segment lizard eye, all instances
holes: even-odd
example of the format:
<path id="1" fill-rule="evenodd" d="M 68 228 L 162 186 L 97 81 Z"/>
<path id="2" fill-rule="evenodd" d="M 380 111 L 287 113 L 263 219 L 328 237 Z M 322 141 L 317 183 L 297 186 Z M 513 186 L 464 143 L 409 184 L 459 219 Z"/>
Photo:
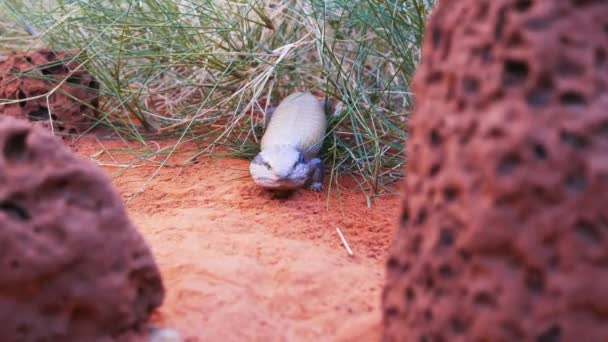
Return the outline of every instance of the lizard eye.
<path id="1" fill-rule="evenodd" d="M 297 160 L 295 162 L 293 166 L 292 165 L 292 169 L 296 168 L 299 164 L 301 164 L 305 162 L 304 157 L 302 153 L 300 153 Z"/>
<path id="2" fill-rule="evenodd" d="M 268 169 L 271 169 L 271 167 L 269 163 L 265 161 L 264 161 L 263 157 L 259 154 L 254 158 L 253 162 L 257 164 L 260 164 L 264 166 Z"/>

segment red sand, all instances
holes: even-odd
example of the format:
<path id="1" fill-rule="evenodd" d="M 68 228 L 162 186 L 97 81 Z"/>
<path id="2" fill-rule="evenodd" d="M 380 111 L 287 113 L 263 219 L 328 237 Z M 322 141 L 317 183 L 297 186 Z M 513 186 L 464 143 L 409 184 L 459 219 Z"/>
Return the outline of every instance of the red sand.
<path id="1" fill-rule="evenodd" d="M 274 199 L 268 193 L 253 185 L 248 175 L 248 161 L 228 159 L 206 159 L 187 167 L 165 167 L 149 183 L 144 192 L 137 192 L 157 169 L 153 164 L 140 162 L 136 157 L 119 150 L 126 147 L 122 142 L 81 139 L 74 149 L 83 157 L 96 159 L 113 178 L 114 183 L 122 194 L 131 217 L 153 250 L 162 273 L 167 292 L 166 302 L 152 319 L 156 325 L 178 329 L 190 341 L 309 341 L 314 340 L 351 341 L 371 341 L 379 339 L 381 315 L 380 296 L 384 278 L 384 262 L 398 212 L 399 200 L 397 196 L 380 197 L 371 208 L 367 207 L 365 199 L 353 184 L 327 197 L 327 191 L 321 194 L 303 190 L 286 200 Z M 349 257 L 336 232 L 336 227 L 340 228 L 354 252 L 355 257 Z M 125 170 L 116 165 L 130 163 L 142 165 Z"/>

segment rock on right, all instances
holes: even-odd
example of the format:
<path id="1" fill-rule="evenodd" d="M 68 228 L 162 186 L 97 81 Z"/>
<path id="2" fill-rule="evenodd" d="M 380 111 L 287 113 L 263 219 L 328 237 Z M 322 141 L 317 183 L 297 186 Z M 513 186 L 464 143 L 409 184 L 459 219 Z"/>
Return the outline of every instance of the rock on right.
<path id="1" fill-rule="evenodd" d="M 383 341 L 529 341 L 546 342 L 569 341 L 608 341 L 608 1 L 594 0 L 439 0 L 426 27 L 421 64 L 413 81 L 416 103 L 408 131 L 406 175 L 402 189 L 402 216 L 387 261 L 387 277 L 383 297 Z"/>

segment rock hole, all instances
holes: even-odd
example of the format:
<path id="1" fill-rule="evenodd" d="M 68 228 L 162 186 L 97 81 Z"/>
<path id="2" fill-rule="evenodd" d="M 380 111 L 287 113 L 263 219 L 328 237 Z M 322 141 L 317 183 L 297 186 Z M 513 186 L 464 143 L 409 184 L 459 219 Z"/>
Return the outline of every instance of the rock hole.
<path id="1" fill-rule="evenodd" d="M 535 158 L 540 159 L 538 160 L 543 160 L 547 159 L 548 155 L 547 151 L 544 145 L 539 143 L 534 143 L 532 147 Z"/>
<path id="2" fill-rule="evenodd" d="M 507 266 L 519 272 L 522 267 L 523 267 L 522 262 L 520 257 L 516 255 L 508 255 L 504 257 L 504 261 Z"/>
<path id="3" fill-rule="evenodd" d="M 61 302 L 57 301 L 56 302 L 48 303 L 43 305 L 40 309 L 40 313 L 44 316 L 56 316 L 61 312 L 63 311 L 63 307 L 64 307 Z"/>
<path id="4" fill-rule="evenodd" d="M 95 310 L 87 306 L 81 305 L 77 305 L 72 309 L 70 313 L 70 317 L 71 321 L 84 321 L 91 320 L 92 317 L 95 316 Z"/>
<path id="5" fill-rule="evenodd" d="M 4 212 L 7 216 L 14 220 L 23 222 L 31 220 L 31 215 L 22 207 L 12 202 L 5 202 L 0 204 L 0 211 Z"/>
<path id="6" fill-rule="evenodd" d="M 544 187 L 544 186 L 535 185 L 531 187 L 532 193 L 538 200 L 539 202 L 543 202 L 545 206 L 550 206 L 559 204 L 561 197 L 561 193 L 551 188 Z"/>
<path id="7" fill-rule="evenodd" d="M 67 69 L 60 63 L 52 63 L 54 64 L 49 64 L 41 69 L 42 74 L 45 75 L 53 75 L 67 72 Z"/>
<path id="8" fill-rule="evenodd" d="M 494 199 L 494 205 L 498 208 L 502 208 L 509 207 L 513 206 L 513 203 L 519 200 L 519 197 L 515 194 L 501 194 Z"/>
<path id="9" fill-rule="evenodd" d="M 498 16 L 496 23 L 495 30 L 495 40 L 499 41 L 502 39 L 506 18 L 506 9 L 502 7 L 499 11 Z"/>
<path id="10" fill-rule="evenodd" d="M 466 323 L 461 319 L 457 317 L 452 317 L 450 321 L 450 325 L 451 329 L 455 334 L 460 335 L 465 333 L 468 329 L 468 327 Z"/>
<path id="11" fill-rule="evenodd" d="M 585 97 L 581 94 L 577 92 L 573 91 L 569 91 L 560 95 L 559 100 L 562 105 L 571 109 L 581 110 L 586 106 L 586 102 Z"/>
<path id="12" fill-rule="evenodd" d="M 434 49 L 437 49 L 439 46 L 441 42 L 442 37 L 442 33 L 439 29 L 435 27 L 432 31 L 432 44 Z"/>
<path id="13" fill-rule="evenodd" d="M 554 270 L 558 268 L 560 263 L 560 259 L 559 255 L 551 255 L 547 260 L 547 264 L 548 268 Z"/>
<path id="14" fill-rule="evenodd" d="M 39 109 L 31 112 L 27 116 L 29 121 L 43 121 L 48 119 L 48 113 L 47 109 Z"/>
<path id="15" fill-rule="evenodd" d="M 473 300 L 474 304 L 480 306 L 485 307 L 489 307 L 493 308 L 497 306 L 497 303 L 495 298 L 493 295 L 486 291 L 480 291 L 473 296 Z"/>
<path id="16" fill-rule="evenodd" d="M 55 59 L 57 56 L 57 54 L 53 51 L 46 51 L 44 54 L 47 60 L 47 61 Z"/>
<path id="17" fill-rule="evenodd" d="M 527 62 L 519 60 L 507 59 L 504 64 L 503 77 L 503 85 L 508 86 L 514 86 L 523 84 L 526 80 L 528 76 L 529 68 Z"/>
<path id="18" fill-rule="evenodd" d="M 608 139 L 608 121 L 605 121 L 601 123 L 597 129 L 597 134 L 601 136 L 603 138 Z"/>
<path id="19" fill-rule="evenodd" d="M 547 18 L 539 17 L 535 17 L 537 18 L 531 18 L 526 22 L 526 26 L 529 30 L 536 31 L 540 31 L 544 30 L 548 28 L 550 24 L 550 20 Z"/>
<path id="20" fill-rule="evenodd" d="M 401 227 L 403 228 L 407 226 L 409 224 L 410 218 L 409 208 L 407 207 L 405 207 L 402 212 L 401 219 Z"/>
<path id="21" fill-rule="evenodd" d="M 419 226 L 425 223 L 427 218 L 427 213 L 425 208 L 423 208 L 418 212 L 418 216 L 417 214 L 415 225 Z"/>
<path id="22" fill-rule="evenodd" d="M 405 291 L 405 297 L 408 302 L 410 302 L 414 300 L 415 298 L 415 292 L 412 287 L 407 287 Z"/>
<path id="23" fill-rule="evenodd" d="M 439 172 L 441 169 L 441 165 L 438 163 L 436 163 L 432 165 L 430 169 L 429 174 L 431 177 L 435 177 Z"/>
<path id="24" fill-rule="evenodd" d="M 601 47 L 597 47 L 595 50 L 595 63 L 597 67 L 602 67 L 606 61 L 606 53 L 605 49 Z"/>
<path id="25" fill-rule="evenodd" d="M 435 287 L 433 286 L 435 285 L 434 278 L 431 276 L 427 276 L 425 279 L 424 284 L 427 290 L 430 290 Z"/>
<path id="26" fill-rule="evenodd" d="M 465 110 L 466 106 L 466 101 L 464 99 L 460 98 L 457 102 L 456 110 L 457 112 L 461 112 Z"/>
<path id="27" fill-rule="evenodd" d="M 585 42 L 580 40 L 581 39 L 577 40 L 575 37 L 564 35 L 562 35 L 559 40 L 561 44 L 566 45 L 566 48 L 580 48 L 584 47 Z"/>
<path id="28" fill-rule="evenodd" d="M 68 77 L 66 81 L 66 83 L 74 85 L 80 84 L 78 83 L 82 80 L 81 79 L 79 76 L 73 75 L 69 77 Z"/>
<path id="29" fill-rule="evenodd" d="M 458 252 L 460 257 L 463 261 L 467 263 L 471 261 L 472 259 L 472 255 L 469 251 L 465 250 L 461 250 Z"/>
<path id="30" fill-rule="evenodd" d="M 515 9 L 520 12 L 524 12 L 528 11 L 531 7 L 533 3 L 532 0 L 517 0 L 515 4 Z"/>
<path id="31" fill-rule="evenodd" d="M 442 276 L 444 278 L 450 278 L 454 276 L 454 272 L 452 268 L 449 264 L 441 264 L 438 270 L 441 277 Z"/>
<path id="32" fill-rule="evenodd" d="M 528 94 L 527 99 L 529 106 L 536 108 L 542 107 L 547 105 L 551 101 L 551 97 L 553 89 L 553 80 L 551 75 L 545 73 L 540 76 L 538 80 L 535 88 Z"/>
<path id="33" fill-rule="evenodd" d="M 387 262 L 387 267 L 392 270 L 393 269 L 395 269 L 399 267 L 399 261 L 394 257 L 390 257 Z"/>
<path id="34" fill-rule="evenodd" d="M 460 136 L 459 142 L 460 144 L 465 145 L 469 142 L 477 130 L 478 124 L 477 122 L 472 122 L 474 123 L 469 124 L 466 129 L 464 133 Z"/>
<path id="35" fill-rule="evenodd" d="M 429 322 L 433 320 L 433 314 L 432 310 L 431 310 L 427 308 L 427 309 L 424 310 L 423 314 L 426 321 Z"/>
<path id="36" fill-rule="evenodd" d="M 519 32 L 512 33 L 507 42 L 507 47 L 511 48 L 518 47 L 524 45 L 524 39 L 521 33 L 520 32 Z"/>
<path id="37" fill-rule="evenodd" d="M 441 246 L 448 247 L 452 246 L 454 242 L 454 236 L 452 232 L 449 228 L 442 228 L 440 232 L 439 239 L 439 243 Z"/>
<path id="38" fill-rule="evenodd" d="M 487 2 L 482 2 L 484 3 L 481 3 L 478 9 L 477 15 L 476 16 L 477 20 L 481 21 L 481 20 L 486 18 L 488 14 L 489 8 L 489 6 Z"/>
<path id="39" fill-rule="evenodd" d="M 589 243 L 596 244 L 602 242 L 602 236 L 600 231 L 597 226 L 592 223 L 585 220 L 578 220 L 575 225 L 575 231 L 578 237 L 583 241 Z"/>
<path id="40" fill-rule="evenodd" d="M 22 101 L 28 97 L 22 92 L 23 91 L 19 89 L 17 93 L 17 97 L 19 101 L 20 99 L 19 106 L 22 108 L 26 106 L 26 101 Z"/>
<path id="41" fill-rule="evenodd" d="M 426 79 L 426 83 L 430 85 L 433 84 L 441 82 L 443 78 L 443 73 L 440 71 L 433 71 L 428 74 Z"/>
<path id="42" fill-rule="evenodd" d="M 443 190 L 444 198 L 447 202 L 452 202 L 456 200 L 459 196 L 460 192 L 458 188 L 453 186 L 448 186 Z"/>
<path id="43" fill-rule="evenodd" d="M 32 57 L 26 56 L 25 55 L 25 59 L 28 63 L 32 64 L 33 62 L 31 58 Z"/>
<path id="44" fill-rule="evenodd" d="M 496 127 L 492 127 L 488 132 L 488 137 L 492 139 L 497 139 L 504 138 L 505 134 L 504 130 L 502 128 Z"/>
<path id="45" fill-rule="evenodd" d="M 28 324 L 24 323 L 20 323 L 17 327 L 17 333 L 20 337 L 24 337 L 28 336 L 31 330 L 30 326 Z"/>
<path id="46" fill-rule="evenodd" d="M 526 273 L 525 278 L 525 282 L 527 287 L 529 291 L 535 294 L 541 294 L 544 290 L 545 283 L 543 274 L 541 271 L 534 269 L 529 269 Z"/>
<path id="47" fill-rule="evenodd" d="M 469 95 L 473 95 L 477 93 L 479 90 L 479 81 L 473 78 L 468 77 L 463 79 L 463 84 L 462 82 L 463 89 L 465 94 Z"/>
<path id="48" fill-rule="evenodd" d="M 92 79 L 89 83 L 89 88 L 94 89 L 95 89 L 95 90 L 99 88 L 99 83 L 94 79 Z"/>
<path id="49" fill-rule="evenodd" d="M 58 118 L 56 114 L 52 113 L 51 112 L 50 116 L 53 121 L 59 120 L 58 119 Z"/>
<path id="50" fill-rule="evenodd" d="M 574 6 L 581 7 L 589 5 L 596 3 L 603 3 L 603 1 L 591 0 L 571 0 L 571 2 Z"/>
<path id="51" fill-rule="evenodd" d="M 567 77 L 579 76 L 584 73 L 584 68 L 580 65 L 575 62 L 570 60 L 563 59 L 558 62 L 557 70 L 558 74 L 562 76 Z"/>
<path id="52" fill-rule="evenodd" d="M 51 176 L 44 180 L 38 187 L 37 196 L 40 198 L 48 198 L 65 197 L 67 205 L 72 205 L 76 201 L 76 197 L 82 200 L 82 191 L 77 190 L 82 183 L 77 179 L 67 177 L 71 176 Z M 75 186 L 70 187 L 72 180 Z M 84 203 L 88 203 L 86 199 Z"/>
<path id="53" fill-rule="evenodd" d="M 141 257 L 145 255 L 145 253 L 138 251 L 134 251 L 131 256 L 132 261 L 133 260 L 137 260 L 141 258 Z"/>
<path id="54" fill-rule="evenodd" d="M 398 311 L 397 307 L 391 306 L 385 309 L 385 313 L 386 317 L 390 318 L 394 318 L 394 317 L 398 316 L 399 311 Z"/>
<path id="55" fill-rule="evenodd" d="M 530 107 L 534 108 L 538 108 L 546 106 L 550 103 L 551 99 L 551 91 L 546 89 L 540 88 L 536 88 L 530 92 L 527 96 L 527 102 Z"/>
<path id="56" fill-rule="evenodd" d="M 14 161 L 20 161 L 25 159 L 27 151 L 27 138 L 29 133 L 28 129 L 20 131 L 9 133 L 11 135 L 6 139 L 3 153 L 5 157 L 9 160 Z"/>
<path id="57" fill-rule="evenodd" d="M 430 144 L 434 147 L 436 147 L 442 144 L 442 139 L 437 130 L 434 129 L 430 131 L 429 138 Z"/>
<path id="58" fill-rule="evenodd" d="M 538 342 L 560 342 L 561 338 L 561 329 L 559 325 L 555 324 L 554 324 L 538 336 L 536 340 Z"/>
<path id="59" fill-rule="evenodd" d="M 19 268 L 20 268 L 20 265 L 19 261 L 15 260 L 11 260 L 9 264 L 11 269 L 15 270 Z"/>
<path id="60" fill-rule="evenodd" d="M 525 336 L 521 327 L 520 324 L 517 323 L 511 320 L 509 321 L 505 321 L 500 324 L 500 326 L 502 330 L 507 336 L 506 340 L 511 341 L 520 341 L 524 340 Z"/>
<path id="61" fill-rule="evenodd" d="M 521 157 L 515 153 L 509 153 L 501 159 L 497 166 L 497 174 L 501 176 L 506 176 L 512 174 L 517 167 L 522 163 Z"/>
<path id="62" fill-rule="evenodd" d="M 560 139 L 563 143 L 568 145 L 574 148 L 575 149 L 580 150 L 584 149 L 588 147 L 589 143 L 586 137 L 577 135 L 577 134 L 563 130 L 563 131 L 560 132 Z"/>
<path id="63" fill-rule="evenodd" d="M 586 186 L 586 178 L 583 171 L 582 170 L 568 175 L 566 178 L 566 187 L 570 190 L 574 192 L 581 192 L 585 190 Z"/>
<path id="64" fill-rule="evenodd" d="M 68 130 L 68 134 L 73 135 L 77 135 L 78 133 L 78 131 L 74 128 L 73 127 Z"/>
<path id="65" fill-rule="evenodd" d="M 480 58 L 483 64 L 484 63 L 485 64 L 492 60 L 492 53 L 491 46 L 489 45 L 485 45 L 481 47 L 476 47 L 472 49 L 472 54 Z"/>

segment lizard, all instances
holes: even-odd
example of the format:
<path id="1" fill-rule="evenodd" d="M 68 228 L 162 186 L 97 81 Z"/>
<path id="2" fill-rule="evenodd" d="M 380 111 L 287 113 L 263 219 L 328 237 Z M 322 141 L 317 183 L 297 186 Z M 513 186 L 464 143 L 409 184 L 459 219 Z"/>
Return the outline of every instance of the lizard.
<path id="1" fill-rule="evenodd" d="M 323 191 L 324 165 L 318 156 L 327 128 L 327 119 L 325 115 L 326 103 L 324 107 L 319 100 L 310 93 L 306 92 L 295 92 L 283 99 L 272 113 L 267 113 L 268 118 L 265 131 L 262 137 L 260 145 L 260 151 L 250 163 L 250 174 L 257 185 L 267 189 L 276 190 L 293 190 L 303 187 L 308 183 L 311 190 L 318 192 Z"/>

